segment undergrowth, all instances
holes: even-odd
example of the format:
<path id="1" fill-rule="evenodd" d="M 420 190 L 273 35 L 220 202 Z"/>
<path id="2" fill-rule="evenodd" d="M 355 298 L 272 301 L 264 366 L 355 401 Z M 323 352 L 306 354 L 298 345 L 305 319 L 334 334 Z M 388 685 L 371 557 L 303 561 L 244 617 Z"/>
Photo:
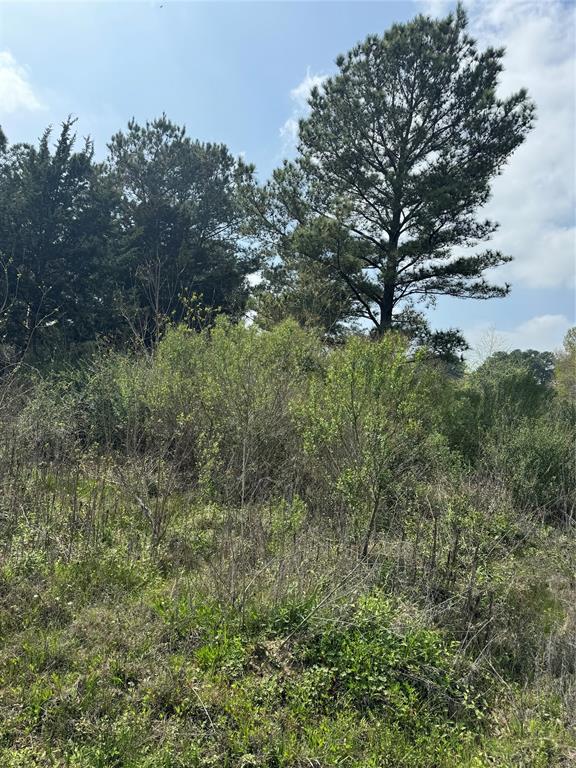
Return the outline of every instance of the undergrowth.
<path id="1" fill-rule="evenodd" d="M 377 343 L 356 339 L 329 351 L 311 334 L 289 323 L 266 333 L 221 323 L 200 334 L 171 329 L 154 356 L 99 355 L 89 364 L 44 378 L 26 373 L 2 400 L 0 531 L 0 765 L 10 768 L 34 766 L 188 768 L 204 766 L 279 768 L 354 766 L 365 768 L 544 768 L 574 764 L 575 651 L 572 425 L 571 406 L 547 391 L 519 410 L 522 390 L 512 370 L 499 382 L 501 405 L 495 413 L 481 370 L 458 382 L 419 353 L 414 359 L 401 338 L 392 336 Z"/>

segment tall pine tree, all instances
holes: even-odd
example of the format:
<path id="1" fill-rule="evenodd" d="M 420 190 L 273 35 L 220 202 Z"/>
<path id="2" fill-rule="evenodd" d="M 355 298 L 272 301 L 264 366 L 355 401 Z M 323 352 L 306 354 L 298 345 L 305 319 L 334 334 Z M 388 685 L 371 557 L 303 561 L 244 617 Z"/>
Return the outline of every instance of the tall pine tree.
<path id="1" fill-rule="evenodd" d="M 491 284 L 483 273 L 510 260 L 509 256 L 493 250 L 465 250 L 490 238 L 498 225 L 477 215 L 490 196 L 490 183 L 525 138 L 533 122 L 534 108 L 524 89 L 503 100 L 496 95 L 504 50 L 489 48 L 481 52 L 467 32 L 467 18 L 460 5 L 455 13 L 439 21 L 420 15 L 407 24 L 396 24 L 382 36 L 371 36 L 337 61 L 339 73 L 311 92 L 309 117 L 300 123 L 299 156 L 294 169 L 290 164 L 278 172 L 269 190 L 291 215 L 293 222 L 286 230 L 293 244 L 297 235 L 301 246 L 308 241 L 301 231 L 318 232 L 320 219 L 323 229 L 331 233 L 323 248 L 300 248 L 301 259 L 314 258 L 346 285 L 359 316 L 368 318 L 378 336 L 395 325 L 402 309 L 419 299 L 429 303 L 441 295 L 481 299 L 504 296 L 510 287 Z"/>

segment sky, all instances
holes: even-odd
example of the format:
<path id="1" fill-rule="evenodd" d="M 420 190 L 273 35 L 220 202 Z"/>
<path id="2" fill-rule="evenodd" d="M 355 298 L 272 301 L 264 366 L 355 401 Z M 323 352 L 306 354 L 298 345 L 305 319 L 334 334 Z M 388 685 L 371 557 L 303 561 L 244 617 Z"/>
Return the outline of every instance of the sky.
<path id="1" fill-rule="evenodd" d="M 421 12 L 436 16 L 446 14 L 455 4 L 449 0 L 279 2 L 148 0 L 55 3 L 0 0 L 0 122 L 10 142 L 35 141 L 48 125 L 58 126 L 70 113 L 78 118 L 77 133 L 93 137 L 98 158 L 105 158 L 107 141 L 133 117 L 142 123 L 165 112 L 172 121 L 186 125 L 190 137 L 223 143 L 255 165 L 263 181 L 284 158 L 295 155 L 298 119 L 305 115 L 310 87 L 336 71 L 335 58 L 371 33 L 382 34 L 392 23 L 405 21 Z M 559 349 L 566 330 L 576 322 L 575 293 L 576 261 L 576 0 L 465 0 L 471 31 L 483 47 L 490 45 L 507 48 L 500 90 L 503 97 L 525 86 L 538 106 L 536 126 L 494 185 L 492 196 L 481 216 L 497 219 L 501 227 L 489 245 L 513 256 L 515 261 L 496 270 L 493 279 L 513 284 L 508 298 L 481 301 L 444 298 L 428 313 L 434 328 L 462 328 L 476 355 L 485 350 L 522 348 Z"/>

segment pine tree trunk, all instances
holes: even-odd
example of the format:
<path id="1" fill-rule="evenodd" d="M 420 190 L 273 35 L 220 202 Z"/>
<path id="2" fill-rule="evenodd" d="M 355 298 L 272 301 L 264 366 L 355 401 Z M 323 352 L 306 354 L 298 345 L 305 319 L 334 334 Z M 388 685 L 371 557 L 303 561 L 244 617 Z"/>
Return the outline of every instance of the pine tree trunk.
<path id="1" fill-rule="evenodd" d="M 378 336 L 382 337 L 385 333 L 391 329 L 396 285 L 396 271 L 397 267 L 396 258 L 396 253 L 399 241 L 400 209 L 395 212 L 393 219 L 393 224 L 394 230 L 390 237 L 387 247 L 387 251 L 385 259 L 385 268 L 382 275 L 384 284 L 379 306 L 380 314 L 379 321 Z"/>
<path id="2" fill-rule="evenodd" d="M 395 286 L 393 282 L 387 282 L 384 287 L 382 298 L 379 304 L 380 314 L 378 330 L 378 336 L 382 337 L 385 333 L 391 329 L 392 325 Z"/>

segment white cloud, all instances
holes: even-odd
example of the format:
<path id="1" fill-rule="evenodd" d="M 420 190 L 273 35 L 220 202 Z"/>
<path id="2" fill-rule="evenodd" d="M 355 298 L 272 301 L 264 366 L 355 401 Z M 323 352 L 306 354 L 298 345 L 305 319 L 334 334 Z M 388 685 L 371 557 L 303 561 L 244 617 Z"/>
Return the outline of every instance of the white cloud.
<path id="1" fill-rule="evenodd" d="M 286 153 L 294 150 L 298 140 L 299 120 L 306 116 L 309 110 L 308 102 L 311 92 L 314 87 L 321 87 L 323 83 L 326 79 L 328 75 L 312 74 L 308 67 L 306 75 L 302 81 L 294 88 L 290 91 L 290 98 L 292 102 L 292 113 L 280 129 L 280 135 L 282 139 L 284 152 Z"/>
<path id="2" fill-rule="evenodd" d="M 452 0 L 421 0 L 420 4 L 422 11 L 425 15 L 429 15 L 433 17 L 444 16 L 450 11 L 453 6 Z"/>
<path id="3" fill-rule="evenodd" d="M 42 108 L 42 104 L 34 92 L 29 80 L 28 74 L 24 68 L 18 64 L 10 52 L 6 51 L 0 51 L 0 114 L 11 114 L 21 110 L 34 111 Z"/>
<path id="4" fill-rule="evenodd" d="M 291 91 L 290 96 L 292 100 L 296 102 L 298 108 L 302 110 L 306 109 L 312 90 L 316 87 L 321 87 L 327 76 L 326 75 L 312 74 L 310 73 L 310 69 L 308 68 L 305 78 L 294 88 Z"/>
<path id="5" fill-rule="evenodd" d="M 285 145 L 295 146 L 297 142 L 298 136 L 299 118 L 293 117 L 288 118 L 280 129 L 280 135 Z"/>
<path id="6" fill-rule="evenodd" d="M 574 90 L 576 86 L 576 49 L 574 45 L 576 22 L 576 5 L 556 0 L 467 0 L 471 31 L 482 46 L 505 46 L 506 53 L 501 81 L 501 95 L 507 95 L 525 86 L 537 105 L 536 126 L 493 186 L 493 196 L 486 208 L 486 214 L 501 224 L 492 246 L 515 257 L 512 263 L 498 270 L 500 278 L 531 287 L 558 287 L 572 284 L 575 276 L 576 236 L 575 136 L 576 128 Z M 425 12 L 443 16 L 454 4 L 441 0 L 427 0 L 423 5 Z"/>
<path id="7" fill-rule="evenodd" d="M 463 332 L 471 348 L 468 356 L 472 364 L 479 364 L 491 354 L 497 351 L 510 351 L 514 349 L 533 349 L 541 351 L 560 349 L 565 334 L 571 326 L 570 320 L 564 315 L 545 314 L 533 317 L 510 330 L 500 330 L 490 323 L 481 323 Z"/>

